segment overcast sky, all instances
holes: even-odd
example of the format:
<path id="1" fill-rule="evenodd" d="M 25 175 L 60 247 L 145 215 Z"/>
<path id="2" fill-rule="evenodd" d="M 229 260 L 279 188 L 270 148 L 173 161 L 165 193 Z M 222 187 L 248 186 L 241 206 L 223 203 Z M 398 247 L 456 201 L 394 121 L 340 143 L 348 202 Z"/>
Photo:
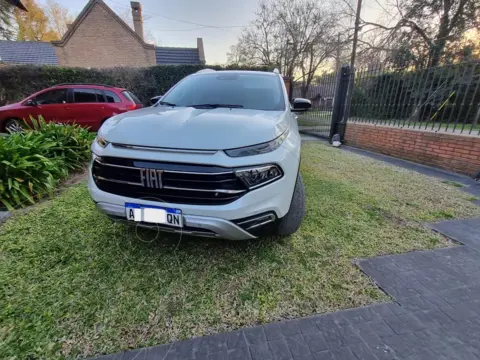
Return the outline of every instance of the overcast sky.
<path id="1" fill-rule="evenodd" d="M 228 48 L 235 43 L 242 30 L 242 26 L 248 25 L 254 18 L 260 0 L 137 0 L 141 3 L 143 12 L 145 32 L 152 35 L 161 46 L 188 47 L 196 47 L 196 37 L 203 37 L 207 64 L 226 64 Z M 131 19 L 130 0 L 104 0 L 109 6 L 123 18 Z M 362 18 L 373 21 L 378 15 L 378 3 L 384 3 L 385 0 L 366 0 L 362 12 Z M 55 0 L 68 9 L 71 14 L 78 15 L 89 0 Z M 47 0 L 36 0 L 40 5 Z M 350 0 L 353 5 L 357 0 Z M 205 28 L 201 25 L 211 26 Z M 340 2 L 343 0 L 332 0 Z"/>

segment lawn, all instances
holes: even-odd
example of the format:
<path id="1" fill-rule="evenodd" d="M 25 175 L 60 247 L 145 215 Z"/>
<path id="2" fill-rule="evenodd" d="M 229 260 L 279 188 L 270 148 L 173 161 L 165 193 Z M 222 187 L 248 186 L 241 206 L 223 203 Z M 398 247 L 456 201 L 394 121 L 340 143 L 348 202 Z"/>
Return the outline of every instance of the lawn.
<path id="1" fill-rule="evenodd" d="M 424 228 L 421 222 L 445 219 L 480 216 L 480 210 L 469 201 L 470 196 L 450 184 L 316 143 L 308 143 L 303 146 L 301 168 L 307 192 L 307 215 L 299 232 L 287 239 L 264 239 L 238 243 L 197 239 L 168 238 L 146 231 L 135 233 L 135 229 L 112 223 L 97 211 L 89 198 L 85 183 L 72 187 L 56 198 L 38 205 L 26 215 L 16 215 L 0 228 L 0 358 L 74 358 L 112 352 L 224 331 L 270 321 L 359 306 L 388 299 L 351 262 L 357 258 L 453 245 L 439 235 Z"/>

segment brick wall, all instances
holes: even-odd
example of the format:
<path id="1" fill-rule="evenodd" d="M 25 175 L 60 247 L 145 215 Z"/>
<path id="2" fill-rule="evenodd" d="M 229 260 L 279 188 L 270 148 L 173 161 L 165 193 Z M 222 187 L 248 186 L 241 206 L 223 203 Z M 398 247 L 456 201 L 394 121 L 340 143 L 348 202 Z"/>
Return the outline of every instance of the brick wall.
<path id="1" fill-rule="evenodd" d="M 155 65 L 156 63 L 154 46 L 149 46 L 141 42 L 134 36 L 100 3 L 95 3 L 93 7 L 86 17 L 80 23 L 71 36 L 64 41 L 54 42 L 56 52 L 60 66 L 97 67 L 132 66 L 137 67 Z"/>
<path id="2" fill-rule="evenodd" d="M 348 123 L 346 129 L 345 142 L 350 145 L 432 166 L 470 175 L 476 174 L 480 169 L 480 136 L 429 132 L 420 130 L 404 129 L 385 126 L 377 126 L 370 124 Z"/>

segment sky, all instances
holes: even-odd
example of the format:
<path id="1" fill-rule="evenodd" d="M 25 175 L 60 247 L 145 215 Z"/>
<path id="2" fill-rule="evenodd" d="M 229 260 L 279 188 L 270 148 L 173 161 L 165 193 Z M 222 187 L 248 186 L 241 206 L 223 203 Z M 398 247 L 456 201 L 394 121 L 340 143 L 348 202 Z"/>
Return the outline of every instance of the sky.
<path id="1" fill-rule="evenodd" d="M 147 43 L 149 40 L 147 35 L 152 35 L 156 43 L 161 46 L 186 47 L 196 47 L 197 36 L 203 38 L 207 65 L 225 64 L 227 60 L 227 53 L 230 46 L 235 44 L 244 27 L 248 25 L 255 17 L 255 13 L 261 0 L 136 0 L 141 3 L 144 21 L 144 29 Z M 362 19 L 373 21 L 377 18 L 380 12 L 379 6 L 387 0 L 368 0 L 363 2 Z M 130 0 L 104 0 L 113 10 L 123 18 L 127 17 L 131 22 L 131 13 Z M 78 15 L 89 0 L 55 0 L 68 9 L 71 14 Z M 47 0 L 36 0 L 39 5 L 45 4 Z M 356 0 L 349 0 L 352 5 L 356 4 Z M 343 0 L 332 0 L 339 3 Z"/>
<path id="2" fill-rule="evenodd" d="M 196 47 L 197 36 L 203 38 L 207 64 L 226 64 L 229 46 L 234 45 L 243 28 L 231 26 L 246 26 L 255 17 L 254 13 L 260 0 L 144 0 L 136 0 L 141 3 L 144 20 L 144 29 L 152 34 L 160 46 L 189 47 Z M 83 8 L 89 0 L 55 0 L 68 9 L 70 13 L 77 15 Z M 130 8 L 130 0 L 104 0 L 112 9 L 118 13 L 126 14 Z M 211 26 L 216 26 L 205 28 L 188 22 Z M 37 0 L 38 5 L 44 4 L 47 0 Z M 185 22 L 168 19 L 161 16 L 177 19 Z"/>

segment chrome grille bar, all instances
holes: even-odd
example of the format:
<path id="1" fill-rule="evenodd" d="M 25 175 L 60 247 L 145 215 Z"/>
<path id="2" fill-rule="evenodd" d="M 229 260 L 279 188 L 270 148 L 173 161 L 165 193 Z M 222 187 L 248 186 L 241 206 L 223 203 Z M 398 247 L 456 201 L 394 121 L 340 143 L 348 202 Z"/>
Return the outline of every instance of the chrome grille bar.
<path id="1" fill-rule="evenodd" d="M 173 190 L 186 191 L 190 191 L 207 192 L 231 194 L 237 194 L 246 192 L 246 190 L 241 190 L 211 189 L 198 189 L 178 187 L 167 186 L 163 186 L 163 189 Z"/>
<path id="2" fill-rule="evenodd" d="M 112 146 L 116 147 L 137 150 L 166 152 L 179 153 L 204 154 L 211 155 L 212 155 L 219 151 L 220 150 L 208 150 L 186 149 L 165 148 L 157 147 L 141 146 L 135 145 L 131 145 L 115 143 L 112 143 Z"/>
<path id="3" fill-rule="evenodd" d="M 110 179 L 100 176 L 96 175 L 92 175 L 97 179 L 103 181 L 113 182 L 115 183 L 131 185 L 143 187 L 145 186 L 141 183 L 138 183 L 126 181 L 114 179 Z"/>
<path id="4" fill-rule="evenodd" d="M 234 172 L 232 171 L 218 172 L 212 173 L 214 172 L 194 172 L 184 171 L 170 170 L 166 170 L 162 169 L 164 173 L 184 174 L 195 175 L 211 175 L 213 176 L 218 175 L 222 175 L 231 174 Z M 107 163 L 101 161 L 97 158 L 95 158 L 95 162 L 102 165 L 111 167 L 129 169 L 135 170 L 139 170 L 142 168 L 129 166 L 124 165 L 120 165 Z"/>

